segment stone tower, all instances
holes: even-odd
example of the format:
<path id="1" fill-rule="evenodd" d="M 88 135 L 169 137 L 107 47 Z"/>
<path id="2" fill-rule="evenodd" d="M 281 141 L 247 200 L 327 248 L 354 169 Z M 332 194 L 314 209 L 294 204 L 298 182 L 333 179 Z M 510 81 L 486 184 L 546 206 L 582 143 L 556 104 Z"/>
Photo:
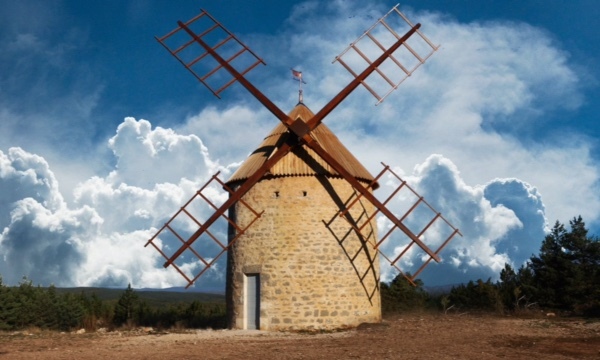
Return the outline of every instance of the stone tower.
<path id="1" fill-rule="evenodd" d="M 228 253 L 227 283 L 226 292 L 229 326 L 236 329 L 293 330 L 332 329 L 354 327 L 364 322 L 381 322 L 381 309 L 379 287 L 379 259 L 373 246 L 377 233 L 375 221 L 365 226 L 360 233 L 352 229 L 351 223 L 361 225 L 375 209 L 369 201 L 355 205 L 345 219 L 337 216 L 343 206 L 354 194 L 353 188 L 307 146 L 297 147 L 274 166 L 242 199 L 254 209 L 265 210 L 263 214 L 232 247 Z M 367 185 L 374 178 L 341 143 L 325 125 L 321 124 L 310 135 L 357 179 Z M 266 161 L 288 133 L 284 125 L 279 124 L 231 177 L 227 184 L 234 189 Z M 246 207 L 236 204 L 229 213 L 233 221 L 243 223 L 253 216 Z M 301 119 L 305 122 L 314 115 L 301 101 L 289 114 L 291 119 Z"/>

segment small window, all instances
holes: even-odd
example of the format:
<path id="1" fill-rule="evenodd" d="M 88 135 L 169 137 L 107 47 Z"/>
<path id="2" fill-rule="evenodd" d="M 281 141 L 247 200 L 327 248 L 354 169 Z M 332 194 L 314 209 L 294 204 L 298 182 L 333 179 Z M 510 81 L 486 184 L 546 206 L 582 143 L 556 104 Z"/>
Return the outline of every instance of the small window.
<path id="1" fill-rule="evenodd" d="M 302 191 L 302 194 L 305 198 L 307 195 L 307 191 Z"/>
<path id="2" fill-rule="evenodd" d="M 279 191 L 275 191 L 274 193 L 274 197 L 277 198 L 279 198 L 280 194 L 280 192 Z"/>

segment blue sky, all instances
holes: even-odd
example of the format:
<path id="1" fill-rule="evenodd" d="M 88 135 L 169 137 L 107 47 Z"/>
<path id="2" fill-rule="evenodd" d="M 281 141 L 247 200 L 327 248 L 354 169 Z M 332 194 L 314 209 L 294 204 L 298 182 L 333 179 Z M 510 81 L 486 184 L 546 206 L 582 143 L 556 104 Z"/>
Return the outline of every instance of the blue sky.
<path id="1" fill-rule="evenodd" d="M 297 102 L 297 83 L 291 80 L 289 67 L 302 70 L 305 78 L 305 102 L 315 113 L 350 80 L 347 73 L 331 60 L 397 2 L 319 1 L 179 1 L 176 6 L 164 1 L 0 1 L 0 201 L 0 273 L 6 283 L 17 283 L 24 274 L 37 283 L 60 285 L 162 287 L 182 284 L 176 272 L 162 269 L 159 257 L 141 245 L 216 170 L 229 175 L 277 122 L 239 85 L 227 90 L 220 101 L 192 77 L 153 39 L 175 28 L 177 20 L 187 20 L 205 8 L 268 63 L 251 72 L 248 78 L 283 110 L 288 112 Z M 598 178 L 600 167 L 598 112 L 600 55 L 597 22 L 600 14 L 595 1 L 497 1 L 402 1 L 399 9 L 423 26 L 422 31 L 442 48 L 379 107 L 365 89 L 357 89 L 326 121 L 342 141 L 373 174 L 380 171 L 380 160 L 392 166 L 465 233 L 443 252 L 443 263 L 430 266 L 423 275 L 426 284 L 435 285 L 496 276 L 505 261 L 517 267 L 537 251 L 547 229 L 557 220 L 565 223 L 581 213 L 594 235 L 600 231 Z M 223 285 L 222 263 L 200 285 L 209 289 Z M 410 271 L 421 255 L 409 256 L 403 265 Z M 384 268 L 384 277 L 394 275 Z"/>

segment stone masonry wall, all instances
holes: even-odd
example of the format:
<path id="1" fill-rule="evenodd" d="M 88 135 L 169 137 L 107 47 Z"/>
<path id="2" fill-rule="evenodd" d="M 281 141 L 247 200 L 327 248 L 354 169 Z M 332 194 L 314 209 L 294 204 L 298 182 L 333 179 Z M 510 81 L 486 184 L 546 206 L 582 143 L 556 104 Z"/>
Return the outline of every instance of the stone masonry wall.
<path id="1" fill-rule="evenodd" d="M 381 322 L 379 283 L 379 260 L 372 245 L 376 240 L 375 220 L 361 231 L 363 242 L 346 220 L 336 216 L 340 208 L 353 194 L 353 189 L 345 180 L 311 176 L 299 176 L 261 180 L 243 198 L 257 211 L 265 210 L 264 214 L 233 246 L 228 256 L 228 277 L 227 292 L 230 328 L 245 328 L 244 299 L 244 275 L 255 273 L 260 274 L 260 330 L 336 329 L 356 326 L 364 322 Z M 350 214 L 351 220 L 361 225 L 369 214 L 373 214 L 373 206 L 366 200 L 353 206 Z M 232 215 L 242 225 L 250 220 L 250 213 L 238 204 Z"/>

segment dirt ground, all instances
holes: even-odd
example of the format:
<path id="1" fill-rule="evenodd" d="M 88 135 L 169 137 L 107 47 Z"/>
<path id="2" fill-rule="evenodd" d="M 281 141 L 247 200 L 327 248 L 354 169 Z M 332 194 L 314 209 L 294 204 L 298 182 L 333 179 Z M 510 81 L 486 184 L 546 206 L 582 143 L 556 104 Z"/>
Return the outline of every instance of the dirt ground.
<path id="1" fill-rule="evenodd" d="M 151 329 L 137 329 L 133 331 L 121 331 L 86 333 L 82 331 L 70 333 L 44 332 L 32 330 L 10 333 L 0 333 L 0 359 L 230 359 L 474 359 L 600 359 L 600 321 L 588 321 L 581 319 L 549 318 L 520 318 L 470 315 L 408 314 L 385 319 L 381 324 L 362 325 L 357 329 L 339 332 L 315 334 L 297 333 L 276 333 L 256 331 L 200 330 L 181 332 L 156 332 Z"/>

